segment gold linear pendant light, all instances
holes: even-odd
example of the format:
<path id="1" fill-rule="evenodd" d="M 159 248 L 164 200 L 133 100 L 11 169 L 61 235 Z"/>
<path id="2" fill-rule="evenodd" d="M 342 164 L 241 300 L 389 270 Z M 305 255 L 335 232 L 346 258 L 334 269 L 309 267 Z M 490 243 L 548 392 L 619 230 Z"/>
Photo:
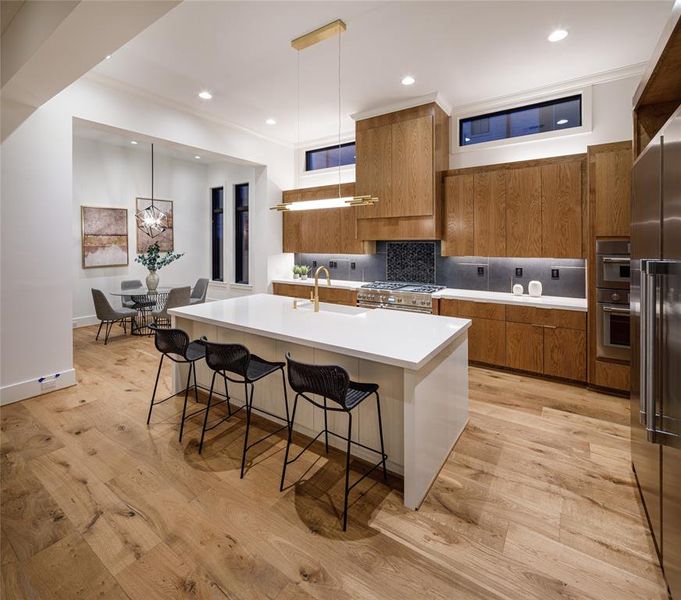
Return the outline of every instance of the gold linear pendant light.
<path id="1" fill-rule="evenodd" d="M 337 35 L 338 43 L 338 180 L 338 197 L 323 199 L 285 203 L 277 204 L 269 209 L 282 212 L 291 211 L 337 208 L 356 206 L 373 206 L 379 198 L 369 195 L 362 195 L 351 197 L 341 197 L 341 163 L 340 159 L 341 137 L 341 34 L 348 28 L 342 20 L 338 19 L 291 41 L 291 46 L 298 52 L 297 65 L 297 147 L 300 148 L 300 51 L 332 37 Z"/>

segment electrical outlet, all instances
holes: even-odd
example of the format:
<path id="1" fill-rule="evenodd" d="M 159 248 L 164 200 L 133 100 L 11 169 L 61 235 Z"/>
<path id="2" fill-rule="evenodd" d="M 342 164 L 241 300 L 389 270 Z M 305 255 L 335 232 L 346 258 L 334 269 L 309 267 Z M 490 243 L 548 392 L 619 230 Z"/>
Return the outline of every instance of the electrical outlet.
<path id="1" fill-rule="evenodd" d="M 552 268 L 551 271 L 551 278 L 554 279 L 559 279 L 559 269 L 557 268 Z"/>
<path id="2" fill-rule="evenodd" d="M 515 276 L 518 277 L 522 277 L 523 275 L 523 268 L 517 267 L 515 269 Z"/>
<path id="3" fill-rule="evenodd" d="M 318 260 L 312 260 L 312 268 L 316 268 L 318 266 L 317 261 Z"/>
<path id="4" fill-rule="evenodd" d="M 356 268 L 356 264 L 355 262 L 351 262 L 350 265 L 351 270 L 355 270 Z"/>
<path id="5" fill-rule="evenodd" d="M 478 266 L 477 268 L 477 272 L 478 276 L 484 276 L 484 272 L 485 270 L 483 266 Z"/>

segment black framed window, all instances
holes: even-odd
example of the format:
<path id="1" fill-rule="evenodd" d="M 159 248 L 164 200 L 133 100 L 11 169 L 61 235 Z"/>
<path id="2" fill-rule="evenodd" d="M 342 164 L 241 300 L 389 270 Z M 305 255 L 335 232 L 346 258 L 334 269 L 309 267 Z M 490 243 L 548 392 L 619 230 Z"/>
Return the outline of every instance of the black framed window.
<path id="1" fill-rule="evenodd" d="M 305 170 L 310 171 L 355 164 L 356 160 L 355 151 L 355 142 L 350 142 L 337 145 L 305 151 Z"/>
<path id="2" fill-rule="evenodd" d="M 582 126 L 582 96 L 580 94 L 562 98 L 463 119 L 459 120 L 459 146 L 466 146 L 480 143 L 578 127 Z"/>
<path id="3" fill-rule="evenodd" d="M 223 246 L 224 224 L 224 195 L 222 187 L 211 188 L 212 230 L 211 242 L 212 256 L 212 280 L 217 281 L 223 281 Z"/>
<path id="4" fill-rule="evenodd" d="M 234 192 L 235 220 L 235 283 L 249 284 L 249 213 L 249 185 L 248 183 L 234 185 Z"/>

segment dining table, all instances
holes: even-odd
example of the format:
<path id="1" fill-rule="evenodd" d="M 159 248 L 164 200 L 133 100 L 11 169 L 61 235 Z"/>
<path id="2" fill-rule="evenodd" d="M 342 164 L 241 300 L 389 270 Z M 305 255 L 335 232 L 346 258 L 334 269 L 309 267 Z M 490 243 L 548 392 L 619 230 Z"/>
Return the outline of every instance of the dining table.
<path id="1" fill-rule="evenodd" d="M 136 310 L 137 314 L 133 319 L 131 330 L 131 335 L 147 336 L 151 335 L 155 332 L 149 327 L 153 322 L 152 311 L 162 308 L 167 300 L 168 294 L 174 287 L 183 287 L 179 285 L 174 285 L 170 286 L 160 286 L 153 290 L 150 289 L 145 286 L 123 290 L 114 290 L 110 292 L 110 295 L 120 297 L 123 302 L 123 297 L 129 297 L 135 303 L 131 308 Z"/>

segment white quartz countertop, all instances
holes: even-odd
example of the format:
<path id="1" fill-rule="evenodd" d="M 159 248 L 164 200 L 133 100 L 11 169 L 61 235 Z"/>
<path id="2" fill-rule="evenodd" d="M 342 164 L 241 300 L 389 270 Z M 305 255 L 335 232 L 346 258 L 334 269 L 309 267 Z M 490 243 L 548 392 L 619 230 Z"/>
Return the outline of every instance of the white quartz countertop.
<path id="1" fill-rule="evenodd" d="M 293 310 L 293 298 L 268 294 L 256 294 L 168 310 L 173 316 L 287 341 L 412 370 L 420 369 L 458 337 L 465 334 L 472 321 L 464 319 L 382 309 L 370 309 L 322 303 L 320 313 L 315 313 L 307 300 L 299 309 Z"/>
<path id="2" fill-rule="evenodd" d="M 457 299 L 481 302 L 506 304 L 544 308 L 581 311 L 587 312 L 587 300 L 583 298 L 578 298 L 551 296 L 531 297 L 527 294 L 516 296 L 509 292 L 478 291 L 474 290 L 447 288 L 433 294 L 433 298 Z M 368 282 L 351 281 L 331 279 L 331 287 L 335 288 L 355 290 L 360 288 Z M 274 283 L 305 285 L 314 286 L 314 278 L 308 276 L 308 280 L 282 279 L 274 279 Z M 326 280 L 320 277 L 320 286 L 326 287 Z"/>
<path id="3" fill-rule="evenodd" d="M 587 300 L 583 298 L 576 298 L 552 296 L 531 297 L 526 294 L 519 296 L 513 295 L 512 293 L 468 290 L 446 288 L 433 294 L 433 298 L 455 299 L 491 303 L 495 303 L 552 309 L 571 310 L 585 312 L 587 311 Z"/>
<path id="4" fill-rule="evenodd" d="M 368 282 L 363 282 L 344 280 L 331 279 L 331 285 L 327 286 L 325 277 L 319 277 L 319 283 L 320 287 L 329 287 L 343 289 L 355 290 L 360 288 Z M 272 279 L 273 283 L 289 284 L 314 286 L 314 277 L 308 276 L 307 280 L 293 279 Z"/>

